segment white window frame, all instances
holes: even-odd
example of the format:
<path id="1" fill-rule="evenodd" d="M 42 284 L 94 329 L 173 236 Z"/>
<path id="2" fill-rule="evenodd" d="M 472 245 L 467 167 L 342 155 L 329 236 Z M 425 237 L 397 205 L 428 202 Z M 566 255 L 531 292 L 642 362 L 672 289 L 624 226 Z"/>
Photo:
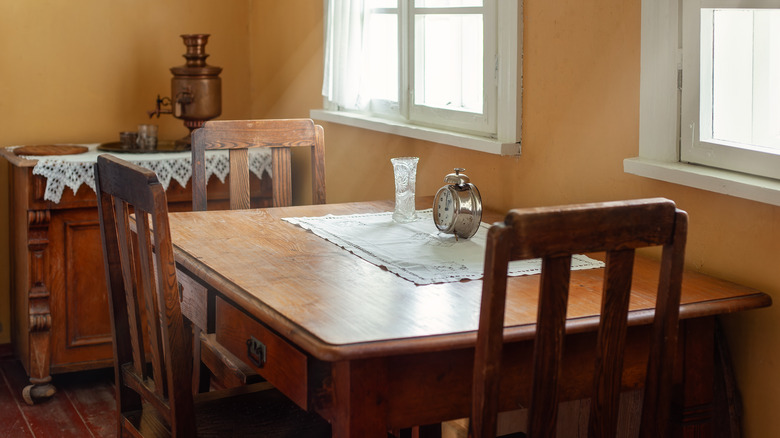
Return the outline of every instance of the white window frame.
<path id="1" fill-rule="evenodd" d="M 495 134 L 480 134 L 473 131 L 456 131 L 451 127 L 458 125 L 445 117 L 440 117 L 442 111 L 427 117 L 432 123 L 426 126 L 396 117 L 379 114 L 370 114 L 344 110 L 323 99 L 323 109 L 310 110 L 310 116 L 314 119 L 337 123 L 474 150 L 501 155 L 520 155 L 521 117 L 521 78 L 519 74 L 522 46 L 522 0 L 485 0 L 490 6 L 491 14 L 495 15 L 495 30 L 496 38 L 485 42 L 486 73 L 494 77 L 492 89 L 485 91 L 487 104 L 486 113 L 492 121 L 476 120 L 476 124 L 495 123 Z M 399 48 L 405 54 L 399 62 L 405 68 L 413 68 L 413 61 L 410 54 Z M 400 110 L 402 114 L 419 110 L 407 107 Z M 486 22 L 486 30 L 492 30 L 493 26 Z M 325 12 L 329 9 L 325 0 Z M 407 89 L 402 82 L 401 89 Z M 402 7 L 401 14 L 407 11 Z M 414 29 L 407 29 L 410 34 Z"/>
<path id="2" fill-rule="evenodd" d="M 683 62 L 682 51 L 686 33 L 693 30 L 683 26 L 684 10 L 689 7 L 689 3 L 702 4 L 697 0 L 642 0 L 639 156 L 624 160 L 624 171 L 637 175 L 780 206 L 780 180 L 697 164 L 687 163 L 681 160 L 681 136 L 690 136 L 690 129 L 683 125 L 681 107 L 682 98 L 681 87 L 689 85 L 690 75 L 699 75 L 698 62 L 694 68 Z M 722 4 L 729 3 L 742 5 L 754 0 L 717 0 Z"/>

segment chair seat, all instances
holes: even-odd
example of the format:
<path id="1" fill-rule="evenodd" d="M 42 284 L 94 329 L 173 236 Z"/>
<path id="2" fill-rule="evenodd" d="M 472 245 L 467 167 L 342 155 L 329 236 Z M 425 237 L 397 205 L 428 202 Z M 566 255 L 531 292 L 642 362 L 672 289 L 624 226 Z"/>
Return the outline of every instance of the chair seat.
<path id="1" fill-rule="evenodd" d="M 316 414 L 306 412 L 269 384 L 264 382 L 251 385 L 199 394 L 195 395 L 195 418 L 198 437 L 239 437 L 314 438 L 331 436 L 331 427 L 329 423 Z M 144 403 L 143 411 L 127 415 L 127 419 L 146 437 L 152 436 L 159 437 L 171 436 L 165 422 L 150 404 Z"/>

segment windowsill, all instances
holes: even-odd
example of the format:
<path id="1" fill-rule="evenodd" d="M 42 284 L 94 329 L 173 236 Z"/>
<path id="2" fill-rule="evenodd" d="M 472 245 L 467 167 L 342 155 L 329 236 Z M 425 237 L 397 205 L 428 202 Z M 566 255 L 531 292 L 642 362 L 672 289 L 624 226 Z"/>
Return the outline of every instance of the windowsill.
<path id="1" fill-rule="evenodd" d="M 403 136 L 477 151 L 500 155 L 520 155 L 521 148 L 519 143 L 508 143 L 497 140 L 414 125 L 361 115 L 320 109 L 310 110 L 310 117 L 314 119 Z"/>
<path id="2" fill-rule="evenodd" d="M 624 172 L 632 174 L 687 186 L 774 205 L 780 206 L 780 181 L 768 178 L 759 177 L 725 170 L 676 162 L 665 162 L 639 157 L 624 159 Z"/>

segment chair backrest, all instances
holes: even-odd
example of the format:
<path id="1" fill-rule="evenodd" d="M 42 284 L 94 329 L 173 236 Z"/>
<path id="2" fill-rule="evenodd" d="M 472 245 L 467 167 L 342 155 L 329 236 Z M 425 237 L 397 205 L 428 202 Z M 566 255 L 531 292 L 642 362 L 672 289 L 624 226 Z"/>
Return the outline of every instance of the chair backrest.
<path id="1" fill-rule="evenodd" d="M 134 422 L 132 413 L 141 411 L 143 400 L 147 401 L 171 427 L 174 436 L 193 436 L 195 429 L 192 392 L 192 335 L 188 335 L 180 309 L 177 280 L 169 228 L 166 195 L 154 172 L 109 155 L 100 155 L 94 168 L 98 201 L 98 208 L 112 328 L 119 428 L 127 421 Z M 135 216 L 136 233 L 131 232 L 130 221 L 131 208 Z M 142 319 L 142 306 L 147 317 Z"/>
<path id="2" fill-rule="evenodd" d="M 316 124 L 310 119 L 265 119 L 263 120 L 222 120 L 208 121 L 200 128 L 194 131 L 192 137 L 192 162 L 193 210 L 198 211 L 206 210 L 205 150 L 220 149 L 229 150 L 230 160 L 230 209 L 250 209 L 250 191 L 248 157 L 248 148 L 272 148 L 272 201 L 274 207 L 289 206 L 292 202 L 291 147 L 307 147 L 311 149 L 312 187 L 312 204 L 325 204 L 324 135 L 322 127 Z"/>
<path id="3" fill-rule="evenodd" d="M 471 426 L 474 437 L 495 437 L 507 286 L 507 265 L 510 260 L 542 258 L 537 324 L 533 358 L 533 377 L 529 406 L 528 437 L 550 437 L 555 435 L 558 401 L 558 379 L 563 350 L 570 275 L 571 255 L 579 253 L 606 252 L 600 320 L 598 329 L 589 422 L 589 437 L 615 437 L 635 248 L 661 246 L 663 250 L 645 386 L 642 418 L 640 427 L 642 436 L 661 437 L 665 435 L 669 417 L 672 376 L 676 350 L 681 286 L 687 228 L 687 213 L 677 209 L 672 201 L 660 198 L 530 209 L 510 210 L 503 223 L 494 224 L 488 232 L 484 277 L 473 382 Z"/>

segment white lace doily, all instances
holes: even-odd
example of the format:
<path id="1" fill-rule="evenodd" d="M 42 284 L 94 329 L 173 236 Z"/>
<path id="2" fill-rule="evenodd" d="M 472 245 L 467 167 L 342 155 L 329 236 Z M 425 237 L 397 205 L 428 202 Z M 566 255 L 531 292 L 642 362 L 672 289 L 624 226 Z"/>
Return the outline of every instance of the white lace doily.
<path id="1" fill-rule="evenodd" d="M 81 185 L 85 184 L 95 191 L 93 167 L 98 155 L 108 152 L 97 150 L 98 144 L 88 144 L 89 151 L 82 154 L 55 156 L 35 156 L 21 157 L 37 161 L 32 173 L 47 178 L 44 199 L 58 204 L 66 186 L 75 194 Z M 175 179 L 182 187 L 186 186 L 192 174 L 191 159 L 191 151 L 181 152 L 141 154 L 131 153 L 110 153 L 125 160 L 154 171 L 165 189 L 169 187 L 171 179 Z M 229 172 L 229 151 L 206 151 L 206 176 L 207 182 L 211 175 L 216 175 L 222 183 Z M 261 179 L 264 172 L 271 176 L 271 152 L 269 148 L 249 149 L 249 170 Z"/>
<path id="2" fill-rule="evenodd" d="M 418 285 L 479 279 L 483 277 L 484 259 L 487 232 L 489 225 L 483 222 L 476 234 L 470 239 L 456 239 L 454 235 L 439 233 L 433 222 L 431 209 L 416 211 L 419 219 L 413 222 L 401 224 L 392 221 L 392 212 L 335 216 L 284 218 L 287 222 L 298 225 L 372 263 Z M 541 273 L 541 259 L 509 262 L 509 276 L 531 275 Z M 599 268 L 604 266 L 603 262 L 581 255 L 573 255 L 572 260 L 572 270 Z"/>

